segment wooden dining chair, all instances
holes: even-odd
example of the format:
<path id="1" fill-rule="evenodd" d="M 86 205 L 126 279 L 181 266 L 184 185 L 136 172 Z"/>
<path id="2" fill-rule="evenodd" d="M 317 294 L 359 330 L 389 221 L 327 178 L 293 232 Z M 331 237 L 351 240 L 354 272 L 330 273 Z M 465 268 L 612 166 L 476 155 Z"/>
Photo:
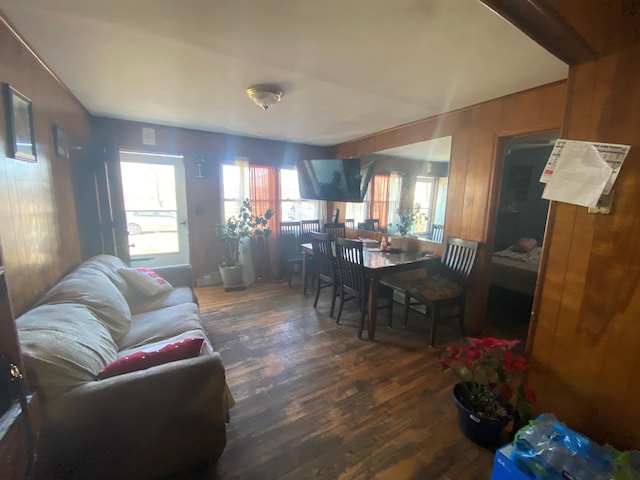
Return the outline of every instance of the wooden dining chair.
<path id="1" fill-rule="evenodd" d="M 310 238 L 313 250 L 313 255 L 315 260 L 316 276 L 316 294 L 314 304 L 314 308 L 316 307 L 319 299 L 320 293 L 323 288 L 331 287 L 331 300 L 330 317 L 333 317 L 335 306 L 336 297 L 338 293 L 339 278 L 332 249 L 331 239 L 329 233 L 310 232 Z"/>
<path id="2" fill-rule="evenodd" d="M 444 229 L 444 225 L 440 225 L 434 224 L 432 227 L 431 241 L 439 243 L 442 243 L 443 239 Z"/>
<path id="3" fill-rule="evenodd" d="M 478 242 L 448 237 L 446 243 L 445 252 L 441 259 L 438 271 L 435 275 L 428 275 L 424 278 L 408 280 L 395 285 L 404 291 L 404 324 L 406 328 L 410 306 L 424 304 L 426 308 L 425 314 L 431 319 L 429 345 L 433 346 L 435 338 L 435 331 L 436 325 L 440 320 L 441 311 L 446 308 L 457 307 L 453 317 L 457 317 L 461 336 L 464 337 L 464 312 L 466 287 L 467 281 L 474 264 L 477 252 Z"/>
<path id="4" fill-rule="evenodd" d="M 380 230 L 379 219 L 365 219 L 365 222 L 364 229 L 370 231 L 378 231 Z"/>
<path id="5" fill-rule="evenodd" d="M 310 232 L 321 232 L 320 222 L 319 218 L 314 220 L 300 220 L 301 230 L 301 243 L 310 243 Z"/>
<path id="6" fill-rule="evenodd" d="M 302 255 L 300 246 L 301 226 L 300 221 L 294 222 L 280 222 L 279 227 L 279 258 L 281 269 L 287 273 L 288 281 L 288 286 L 291 287 L 292 279 L 292 274 L 295 272 L 296 268 L 301 269 L 302 265 Z"/>
<path id="7" fill-rule="evenodd" d="M 300 220 L 301 229 L 301 233 L 299 241 L 300 245 L 311 242 L 310 233 L 313 232 L 321 232 L 320 221 L 318 218 L 313 220 Z M 315 280 L 315 275 L 313 275 L 315 266 L 314 255 L 307 255 L 306 264 L 306 271 L 303 273 L 308 277 L 310 276 L 313 283 Z M 303 278 L 304 288 L 306 288 L 307 278 Z"/>
<path id="8" fill-rule="evenodd" d="M 350 228 L 355 228 L 355 219 L 351 218 L 352 219 L 345 219 L 345 227 Z"/>
<path id="9" fill-rule="evenodd" d="M 324 223 L 324 233 L 329 233 L 333 242 L 338 238 L 344 238 L 346 235 L 346 228 L 344 223 Z"/>
<path id="10" fill-rule="evenodd" d="M 336 259 L 340 281 L 340 304 L 336 323 L 339 323 L 344 305 L 348 300 L 357 299 L 360 311 L 360 322 L 357 337 L 362 338 L 365 318 L 368 313 L 369 279 L 365 276 L 363 243 L 361 241 L 342 238 L 337 238 L 335 243 Z M 378 288 L 378 297 L 383 303 L 376 306 L 377 309 L 388 308 L 388 327 L 392 326 L 393 300 L 393 289 L 381 284 Z"/>

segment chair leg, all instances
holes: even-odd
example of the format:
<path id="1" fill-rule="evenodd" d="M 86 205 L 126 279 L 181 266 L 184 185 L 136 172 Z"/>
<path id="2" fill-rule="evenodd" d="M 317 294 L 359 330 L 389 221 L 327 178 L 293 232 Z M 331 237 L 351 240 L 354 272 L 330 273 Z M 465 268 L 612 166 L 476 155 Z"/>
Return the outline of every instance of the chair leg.
<path id="1" fill-rule="evenodd" d="M 334 281 L 331 288 L 332 292 L 332 296 L 330 314 L 330 318 L 333 318 L 337 293 L 337 288 L 335 283 Z M 318 278 L 318 283 L 319 285 L 320 281 Z"/>
<path id="2" fill-rule="evenodd" d="M 435 339 L 436 322 L 437 323 L 439 319 L 440 310 L 436 306 L 432 306 L 431 309 L 431 321 L 432 319 L 430 330 L 429 347 L 433 347 Z"/>
<path id="3" fill-rule="evenodd" d="M 345 300 L 344 297 L 344 293 L 341 289 L 340 296 L 340 302 L 339 309 L 336 321 L 336 324 L 339 324 Z"/>
<path id="4" fill-rule="evenodd" d="M 391 328 L 392 326 L 393 306 L 394 301 L 393 296 L 393 291 L 392 291 L 388 300 L 388 327 Z"/>
<path id="5" fill-rule="evenodd" d="M 357 335 L 360 340 L 361 340 L 364 327 L 366 311 L 366 305 L 364 301 L 364 298 L 360 298 L 360 321 L 358 333 Z"/>
<path id="6" fill-rule="evenodd" d="M 404 301 L 404 328 L 408 327 L 407 326 L 409 313 L 411 296 L 410 297 L 409 293 L 405 292 Z"/>
<path id="7" fill-rule="evenodd" d="M 288 267 L 288 287 L 291 288 L 292 284 L 292 267 L 290 264 Z"/>
<path id="8" fill-rule="evenodd" d="M 321 281 L 320 283 L 319 279 L 316 288 L 316 294 L 314 304 L 313 303 L 314 308 L 316 307 L 318 302 L 321 288 Z"/>

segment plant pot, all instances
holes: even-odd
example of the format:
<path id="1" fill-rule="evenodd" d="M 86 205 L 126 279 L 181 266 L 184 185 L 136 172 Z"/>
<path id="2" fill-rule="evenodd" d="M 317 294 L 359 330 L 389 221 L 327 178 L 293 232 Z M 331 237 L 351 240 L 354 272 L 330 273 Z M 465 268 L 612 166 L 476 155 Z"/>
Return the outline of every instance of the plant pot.
<path id="1" fill-rule="evenodd" d="M 462 402 L 464 389 L 463 384 L 459 383 L 454 386 L 453 395 L 458 414 L 458 424 L 461 431 L 467 438 L 482 447 L 489 449 L 494 449 L 501 445 L 501 435 L 502 431 L 511 419 L 510 418 L 496 419 L 489 419 L 477 415 L 466 407 Z"/>
<path id="2" fill-rule="evenodd" d="M 220 272 L 225 289 L 225 290 L 236 289 L 240 289 L 245 287 L 243 280 L 243 265 L 237 265 L 233 266 L 219 267 Z"/>

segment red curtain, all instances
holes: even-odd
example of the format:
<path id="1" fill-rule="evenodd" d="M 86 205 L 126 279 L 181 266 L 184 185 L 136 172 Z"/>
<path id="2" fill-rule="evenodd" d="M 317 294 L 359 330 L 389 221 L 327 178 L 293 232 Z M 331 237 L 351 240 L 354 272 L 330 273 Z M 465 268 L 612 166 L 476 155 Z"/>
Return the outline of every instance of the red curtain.
<path id="1" fill-rule="evenodd" d="M 254 215 L 263 215 L 269 209 L 276 210 L 275 186 L 275 170 L 273 167 L 249 165 L 249 196 L 252 206 L 252 211 Z M 265 244 L 262 239 L 254 240 L 253 260 L 254 268 L 258 276 L 262 278 L 267 278 L 272 277 L 273 265 L 273 260 L 270 258 L 268 245 L 273 243 L 268 240 Z M 275 219 L 275 215 L 269 221 L 269 225 L 272 231 L 272 237 L 276 237 L 277 231 Z"/>
<path id="2" fill-rule="evenodd" d="M 273 167 L 250 165 L 249 170 L 249 196 L 253 209 L 254 215 L 263 215 L 269 209 L 276 210 L 275 187 L 275 171 Z M 269 223 L 273 231 L 275 228 L 275 222 L 273 218 Z"/>
<path id="3" fill-rule="evenodd" d="M 386 229 L 388 220 L 389 190 L 389 174 L 375 174 L 372 179 L 370 196 L 371 200 L 369 208 L 369 217 L 367 218 L 379 219 L 380 229 Z"/>

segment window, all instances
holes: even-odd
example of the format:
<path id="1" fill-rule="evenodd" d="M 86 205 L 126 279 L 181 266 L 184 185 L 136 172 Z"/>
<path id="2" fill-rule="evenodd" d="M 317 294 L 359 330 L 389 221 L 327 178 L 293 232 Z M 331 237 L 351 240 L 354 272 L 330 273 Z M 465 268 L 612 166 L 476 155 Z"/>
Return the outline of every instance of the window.
<path id="1" fill-rule="evenodd" d="M 294 167 L 293 169 L 280 169 L 280 179 L 281 221 L 315 220 L 320 218 L 320 206 L 318 201 L 301 199 L 299 191 L 297 171 Z"/>
<path id="2" fill-rule="evenodd" d="M 239 160 L 232 164 L 223 164 L 223 219 L 238 215 L 243 199 L 250 198 L 254 214 L 261 215 L 265 213 L 268 208 L 275 209 L 275 175 L 273 167 L 251 165 L 245 160 Z"/>
<path id="3" fill-rule="evenodd" d="M 246 170 L 247 165 L 243 165 L 244 162 L 238 162 L 232 165 L 227 164 L 223 164 L 223 218 L 226 219 L 232 216 L 238 217 L 242 201 L 248 197 L 248 177 Z"/>
<path id="4" fill-rule="evenodd" d="M 422 220 L 417 221 L 414 225 L 414 233 L 418 234 L 428 232 L 431 224 L 433 224 L 433 210 L 436 180 L 434 177 L 418 177 L 416 180 L 414 194 L 413 205 L 416 212 L 426 215 L 426 221 Z"/>
<path id="5" fill-rule="evenodd" d="M 358 223 L 364 222 L 366 216 L 365 213 L 367 211 L 368 199 L 368 192 L 364 201 L 359 203 L 351 202 L 346 203 L 345 213 L 344 218 L 349 219 L 354 218 L 354 225 L 356 228 Z"/>
<path id="6" fill-rule="evenodd" d="M 395 222 L 397 217 L 397 211 L 400 207 L 402 177 L 396 173 L 389 174 L 377 174 L 372 177 L 363 203 L 347 203 L 346 206 L 345 218 L 354 218 L 356 225 L 368 218 L 375 218 L 380 219 L 380 228 L 393 228 Z"/>

